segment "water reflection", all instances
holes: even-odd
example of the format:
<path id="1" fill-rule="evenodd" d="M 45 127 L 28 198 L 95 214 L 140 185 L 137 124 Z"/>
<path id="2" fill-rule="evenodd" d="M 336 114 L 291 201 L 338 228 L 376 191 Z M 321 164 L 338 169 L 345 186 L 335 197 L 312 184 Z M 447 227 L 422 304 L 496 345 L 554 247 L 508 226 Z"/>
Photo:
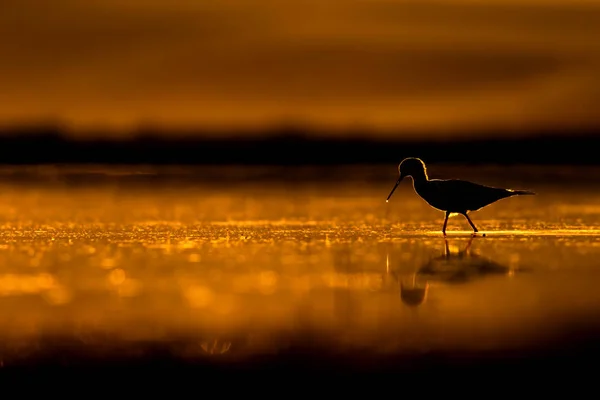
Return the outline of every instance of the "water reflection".
<path id="1" fill-rule="evenodd" d="M 400 296 L 403 303 L 409 306 L 414 307 L 418 306 L 425 302 L 429 288 L 429 284 L 426 280 L 424 283 L 418 283 L 416 278 L 418 274 L 415 274 L 411 285 L 407 286 L 402 282 L 400 282 Z"/>
<path id="2" fill-rule="evenodd" d="M 485 346 L 514 349 L 515 343 L 540 342 L 571 323 L 572 318 L 587 324 L 600 311 L 600 267 L 600 194 L 586 186 L 570 191 L 548 188 L 546 195 L 530 199 L 532 208 L 515 201 L 485 212 L 491 238 L 472 238 L 473 252 L 467 237 L 444 239 L 437 234 L 439 220 L 420 199 L 408 195 L 400 208 L 387 206 L 380 199 L 381 190 L 389 190 L 387 178 L 380 184 L 365 180 L 365 185 L 284 185 L 198 186 L 168 190 L 102 186 L 84 188 L 6 186 L 0 193 L 2 228 L 0 239 L 0 366 L 41 359 L 55 360 L 108 357 L 138 359 L 171 356 L 214 363 L 308 349 L 360 354 L 428 351 Z M 535 267 L 537 275 L 520 279 L 502 279 L 513 272 L 507 265 Z M 386 253 L 393 265 L 385 272 Z M 561 183 L 577 176 L 561 176 Z M 494 274 L 498 279 L 482 278 Z"/>
<path id="3" fill-rule="evenodd" d="M 217 336 L 209 334 L 196 339 L 194 338 L 184 339 L 180 341 L 172 341 L 166 345 L 173 354 L 184 359 L 223 359 L 233 357 L 235 352 L 239 351 L 240 340 L 227 335 L 223 336 Z"/>
<path id="4" fill-rule="evenodd" d="M 412 307 L 418 306 L 425 303 L 430 286 L 430 282 L 436 282 L 444 284 L 459 284 L 466 283 L 478 278 L 491 275 L 511 275 L 515 273 L 515 269 L 510 268 L 471 251 L 471 246 L 475 237 L 471 237 L 464 249 L 454 253 L 450 250 L 450 246 L 447 239 L 444 239 L 445 245 L 443 255 L 431 258 L 425 263 L 406 281 L 399 279 L 395 273 L 391 273 L 400 284 L 400 296 L 403 303 Z"/>
<path id="5" fill-rule="evenodd" d="M 211 355 L 228 353 L 231 348 L 232 344 L 231 341 L 219 339 L 220 338 L 214 338 L 214 339 L 202 341 L 201 346 L 202 350 L 206 353 Z"/>

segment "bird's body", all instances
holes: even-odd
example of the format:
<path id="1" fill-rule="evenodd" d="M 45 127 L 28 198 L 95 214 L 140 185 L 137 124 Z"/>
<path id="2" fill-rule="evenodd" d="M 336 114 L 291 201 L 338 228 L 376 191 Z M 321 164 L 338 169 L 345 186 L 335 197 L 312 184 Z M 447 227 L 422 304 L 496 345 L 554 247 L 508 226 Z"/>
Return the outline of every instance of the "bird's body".
<path id="1" fill-rule="evenodd" d="M 421 181 L 413 181 L 415 192 L 431 206 L 441 211 L 448 211 L 452 213 L 460 213 L 476 211 L 501 199 L 521 194 L 532 194 L 514 190 L 492 187 L 457 179 L 446 180 L 436 179 Z"/>
<path id="2" fill-rule="evenodd" d="M 507 189 L 488 186 L 459 179 L 453 179 L 445 180 L 428 178 L 425 164 L 419 158 L 407 158 L 398 165 L 400 177 L 389 195 L 388 200 L 404 177 L 408 176 L 412 178 L 415 192 L 432 207 L 446 213 L 442 232 L 445 236 L 446 227 L 449 215 L 454 213 L 464 215 L 473 229 L 474 233 L 479 232 L 467 214 L 472 211 L 476 211 L 499 200 L 518 195 L 535 195 L 532 191 Z"/>

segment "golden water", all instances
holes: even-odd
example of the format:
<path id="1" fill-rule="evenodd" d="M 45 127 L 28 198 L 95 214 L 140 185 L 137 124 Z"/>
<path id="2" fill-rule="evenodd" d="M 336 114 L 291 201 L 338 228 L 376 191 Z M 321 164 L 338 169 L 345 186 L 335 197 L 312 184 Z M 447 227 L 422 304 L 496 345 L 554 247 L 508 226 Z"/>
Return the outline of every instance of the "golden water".
<path id="1" fill-rule="evenodd" d="M 336 169 L 339 180 L 239 181 L 230 179 L 226 184 L 166 180 L 136 184 L 136 169 L 98 169 L 80 172 L 77 182 L 60 170 L 27 170 L 32 180 L 15 179 L 16 169 L 7 169 L 0 193 L 0 361 L 3 365 L 34 357 L 56 339 L 79 344 L 82 348 L 108 352 L 111 343 L 125 343 L 132 348 L 138 343 L 161 343 L 182 358 L 222 353 L 243 356 L 283 351 L 288 345 L 308 338 L 331 350 L 385 353 L 432 351 L 438 349 L 499 349 L 542 344 L 575 323 L 584 324 L 600 314 L 600 189 L 594 181 L 585 185 L 586 171 L 572 170 L 580 180 L 567 186 L 569 175 L 558 181 L 539 173 L 502 179 L 502 169 L 489 168 L 497 174 L 477 174 L 466 168 L 453 170 L 484 183 L 503 184 L 536 190 L 538 195 L 506 199 L 471 215 L 484 237 L 471 238 L 469 226 L 462 216 L 449 219 L 447 242 L 440 233 L 444 215 L 426 205 L 405 181 L 386 205 L 385 199 L 396 179 L 394 166 L 381 170 L 382 179 L 373 179 Z M 215 169 L 190 171 L 205 180 Z M 162 175 L 155 170 L 138 176 Z"/>

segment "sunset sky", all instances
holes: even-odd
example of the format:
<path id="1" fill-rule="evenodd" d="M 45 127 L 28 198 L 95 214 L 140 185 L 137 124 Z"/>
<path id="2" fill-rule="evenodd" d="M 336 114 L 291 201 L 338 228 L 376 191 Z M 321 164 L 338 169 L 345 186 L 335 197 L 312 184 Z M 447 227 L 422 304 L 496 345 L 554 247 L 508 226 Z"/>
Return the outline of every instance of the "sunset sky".
<path id="1" fill-rule="evenodd" d="M 413 0 L 169 0 L 3 0 L 0 11 L 0 125 L 60 119 L 76 130 L 99 125 L 122 130 L 150 122 L 168 127 L 202 126 L 221 127 L 251 127 L 290 121 L 331 128 L 366 127 L 385 133 L 400 130 L 440 133 L 455 131 L 470 133 L 486 129 L 505 129 L 509 134 L 536 128 L 571 128 L 600 127 L 600 0 Z"/>

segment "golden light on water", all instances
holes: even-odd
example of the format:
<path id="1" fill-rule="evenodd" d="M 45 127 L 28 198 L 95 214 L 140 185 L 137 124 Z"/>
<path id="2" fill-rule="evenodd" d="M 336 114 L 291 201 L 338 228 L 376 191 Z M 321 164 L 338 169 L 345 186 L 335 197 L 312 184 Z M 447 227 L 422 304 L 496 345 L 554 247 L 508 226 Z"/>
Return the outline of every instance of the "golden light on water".
<path id="1" fill-rule="evenodd" d="M 35 293 L 39 293 L 51 289 L 54 285 L 54 279 L 52 275 L 45 273 L 41 274 L 33 275 L 25 275 L 7 274 L 0 276 L 0 295 L 5 296 L 9 296 L 18 294 Z"/>
<path id="2" fill-rule="evenodd" d="M 134 163 L 149 160 L 149 166 L 6 165 L 0 168 L 0 367 L 120 364 L 219 366 L 230 380 L 229 367 L 277 358 L 269 378 L 286 364 L 297 366 L 312 357 L 310 371 L 330 377 L 328 357 L 344 368 L 354 361 L 366 372 L 399 360 L 411 371 L 440 358 L 444 377 L 454 370 L 445 357 L 452 353 L 463 360 L 493 354 L 515 359 L 531 353 L 558 354 L 578 352 L 597 360 L 600 334 L 600 205 L 599 167 L 564 165 L 567 152 L 576 163 L 596 162 L 579 134 L 591 136 L 599 126 L 600 60 L 600 0 L 437 0 L 433 1 L 289 0 L 156 1 L 152 0 L 53 0 L 52 5 L 24 0 L 4 0 L 0 17 L 0 133 L 6 133 L 5 159 L 24 165 L 45 158 Z M 496 187 L 532 190 L 538 195 L 504 199 L 465 217 L 447 219 L 417 196 L 411 184 L 399 184 L 397 165 L 334 165 L 358 160 L 384 162 L 395 151 L 384 143 L 432 140 L 453 143 L 460 138 L 520 138 L 539 132 L 564 138 L 561 165 L 446 165 L 426 170 L 432 178 L 459 178 Z M 183 135 L 225 137 L 236 132 L 236 145 L 203 157 L 201 150 L 170 151 L 154 144 Z M 416 151 L 409 156 L 476 162 L 483 152 L 467 140 L 458 151 L 400 144 L 397 152 Z M 327 166 L 163 166 L 151 163 L 171 160 L 186 163 L 193 154 L 202 163 L 236 160 L 332 163 Z M 545 138 L 535 150 L 527 140 L 511 158 L 554 162 Z M 264 138 L 275 132 L 283 134 L 260 149 L 240 150 L 238 137 Z M 113 140 L 139 136 L 143 149 L 129 152 Z M 329 141 L 308 140 L 313 135 L 340 139 L 338 148 L 328 152 Z M 355 134 L 371 141 L 364 146 L 345 141 Z M 487 368 L 477 368 L 489 377 L 515 377 L 517 373 L 494 374 Z M 294 145 L 298 158 L 274 148 Z M 96 137 L 116 151 L 98 151 Z M 542 370 L 527 363 L 524 376 Z M 570 369 L 582 364 L 556 357 Z M 195 376 L 215 386 L 202 369 Z"/>
<path id="3" fill-rule="evenodd" d="M 441 235 L 442 214 L 422 202 L 408 186 L 398 189 L 399 202 L 383 206 L 380 195 L 390 189 L 385 182 L 359 185 L 340 182 L 334 187 L 326 184 L 309 187 L 267 186 L 166 188 L 158 192 L 133 188 L 5 186 L 0 193 L 0 333 L 7 343 L 16 338 L 32 345 L 41 337 L 51 335 L 104 345 L 126 339 L 128 343 L 184 341 L 186 346 L 171 350 L 184 357 L 266 354 L 285 349 L 287 341 L 309 333 L 339 350 L 361 348 L 390 353 L 421 349 L 492 348 L 543 343 L 576 316 L 600 312 L 597 259 L 600 254 L 600 214 L 595 207 L 575 208 L 576 204 L 592 204 L 600 199 L 600 193 L 583 187 L 564 192 L 542 182 L 545 195 L 504 201 L 471 215 L 486 237 L 472 237 L 466 221 L 459 218 L 449 223 L 447 241 Z M 16 362 L 25 352 L 3 358 L 5 363 Z"/>

